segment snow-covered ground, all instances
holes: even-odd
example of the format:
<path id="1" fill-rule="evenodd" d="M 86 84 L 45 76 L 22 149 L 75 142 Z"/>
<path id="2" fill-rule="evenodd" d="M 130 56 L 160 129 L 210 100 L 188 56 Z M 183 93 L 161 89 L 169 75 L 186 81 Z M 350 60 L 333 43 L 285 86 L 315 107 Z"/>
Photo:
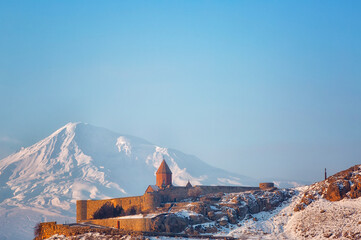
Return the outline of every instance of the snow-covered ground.
<path id="1" fill-rule="evenodd" d="M 240 238 L 245 237 L 257 239 L 348 239 L 361 239 L 361 199 L 346 199 L 336 202 L 332 202 L 322 199 L 318 199 L 301 211 L 295 212 L 294 208 L 299 202 L 303 194 L 307 187 L 296 188 L 300 193 L 273 211 L 269 212 L 261 212 L 252 216 L 255 218 L 244 220 L 229 228 L 225 228 L 218 234 L 231 236 Z"/>

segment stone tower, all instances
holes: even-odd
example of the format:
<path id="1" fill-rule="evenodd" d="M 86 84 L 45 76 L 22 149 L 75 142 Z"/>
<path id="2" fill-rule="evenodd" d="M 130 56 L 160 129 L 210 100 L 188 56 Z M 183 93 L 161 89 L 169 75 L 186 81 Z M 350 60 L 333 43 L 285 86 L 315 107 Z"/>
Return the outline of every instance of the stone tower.
<path id="1" fill-rule="evenodd" d="M 156 173 L 156 185 L 160 188 L 161 188 L 173 185 L 172 184 L 172 173 L 169 167 L 165 161 L 164 158 L 161 164 Z"/>

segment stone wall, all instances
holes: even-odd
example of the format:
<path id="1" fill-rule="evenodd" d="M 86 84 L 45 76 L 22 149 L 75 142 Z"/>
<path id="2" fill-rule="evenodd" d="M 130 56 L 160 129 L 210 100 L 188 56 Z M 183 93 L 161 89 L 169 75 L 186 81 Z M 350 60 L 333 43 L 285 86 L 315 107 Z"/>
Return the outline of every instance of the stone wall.
<path id="1" fill-rule="evenodd" d="M 174 202 L 182 200 L 186 198 L 188 198 L 188 190 L 191 188 L 182 187 L 178 187 L 174 186 L 170 188 L 163 189 L 157 192 L 157 194 L 161 196 L 161 200 L 163 203 L 166 202 Z"/>
<path id="2" fill-rule="evenodd" d="M 251 187 L 233 186 L 206 186 L 200 185 L 202 186 L 196 186 L 196 187 L 201 189 L 202 190 L 202 194 L 219 193 L 219 192 L 226 193 L 231 193 L 248 191 L 253 190 L 258 190 L 261 188 L 257 187 Z"/>
<path id="3" fill-rule="evenodd" d="M 76 203 L 76 221 L 79 222 L 79 221 L 87 219 L 87 200 L 77 200 Z"/>
<path id="4" fill-rule="evenodd" d="M 124 237 L 127 239 L 147 239 L 150 237 L 155 237 L 156 239 L 171 238 L 177 239 L 178 238 L 186 239 L 190 238 L 205 239 L 213 239 L 232 240 L 235 238 L 231 237 L 217 236 L 207 235 L 198 235 L 181 234 L 161 232 L 144 232 L 132 231 L 106 227 L 102 228 L 96 228 L 88 226 L 73 225 L 69 226 L 69 225 L 56 224 L 56 222 L 52 222 L 48 223 L 41 223 L 40 225 L 42 228 L 42 233 L 38 236 L 33 239 L 36 240 L 41 240 L 46 239 L 56 234 L 60 234 L 73 239 L 79 239 L 79 235 L 87 233 L 98 233 L 104 235 L 107 239 L 111 239 L 112 236 L 116 236 L 116 239 L 123 239 Z M 130 221 L 126 220 L 127 224 L 137 225 L 139 221 Z M 133 227 L 123 224 L 129 228 Z M 95 239 L 94 237 L 90 239 Z"/>
<path id="5" fill-rule="evenodd" d="M 77 204 L 77 222 L 93 219 L 93 214 L 100 208 L 105 204 L 109 202 L 114 206 L 120 205 L 126 212 L 129 208 L 134 208 L 137 210 L 142 212 L 146 212 L 155 208 L 161 206 L 161 203 L 170 202 L 175 202 L 183 200 L 187 198 L 202 195 L 221 192 L 226 193 L 240 192 L 252 190 L 258 190 L 261 188 L 255 187 L 224 186 L 208 186 L 182 187 L 178 187 L 174 186 L 169 188 L 163 189 L 156 192 L 146 193 L 142 196 L 119 198 L 100 200 L 78 200 L 76 206 Z"/>
<path id="6" fill-rule="evenodd" d="M 208 194 L 221 192 L 222 193 L 230 193 L 247 191 L 252 190 L 258 190 L 261 188 L 255 187 L 250 187 L 228 186 L 205 186 L 201 185 L 203 186 L 197 186 L 188 188 L 186 187 L 173 187 L 164 189 L 157 192 L 158 194 L 162 196 L 162 202 L 174 202 L 182 200 L 191 197 Z"/>
<path id="7" fill-rule="evenodd" d="M 274 183 L 272 182 L 265 182 L 263 183 L 259 183 L 259 188 L 263 190 L 270 189 L 270 188 L 274 188 Z"/>
<path id="8" fill-rule="evenodd" d="M 68 226 L 63 225 L 59 224 L 56 224 L 56 222 L 43 222 L 45 223 L 40 223 L 40 229 L 39 236 L 36 238 L 34 239 L 45 239 L 50 237 L 56 234 L 62 235 L 69 236 L 70 232 L 70 227 Z"/>
<path id="9" fill-rule="evenodd" d="M 141 233 L 133 232 L 133 231 L 111 228 L 101 228 L 74 224 L 68 225 L 58 224 L 55 222 L 46 222 L 44 223 L 39 223 L 39 229 L 38 236 L 35 237 L 34 240 L 40 240 L 47 239 L 52 236 L 56 234 L 67 236 L 74 236 L 86 233 L 93 232 L 97 232 L 101 234 L 114 235 L 119 235 L 136 236 L 140 236 L 143 234 Z"/>
<path id="10" fill-rule="evenodd" d="M 110 218 L 108 219 L 99 219 L 89 220 L 88 222 L 98 225 L 116 228 L 131 231 L 152 231 L 152 218 Z"/>
<path id="11" fill-rule="evenodd" d="M 120 205 L 126 212 L 129 208 L 134 208 L 143 212 L 145 212 L 155 208 L 156 207 L 160 206 L 161 200 L 160 196 L 155 193 L 147 193 L 142 196 L 131 197 L 119 198 L 99 200 L 78 200 L 76 204 L 77 208 L 77 222 L 79 222 L 90 219 L 93 219 L 93 214 L 100 208 L 105 204 L 109 202 L 114 206 Z"/>

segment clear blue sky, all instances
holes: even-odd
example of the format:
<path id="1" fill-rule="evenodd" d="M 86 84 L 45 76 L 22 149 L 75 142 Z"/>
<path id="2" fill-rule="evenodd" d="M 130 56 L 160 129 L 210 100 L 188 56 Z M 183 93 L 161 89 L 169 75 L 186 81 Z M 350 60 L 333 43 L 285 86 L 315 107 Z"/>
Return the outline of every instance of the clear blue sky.
<path id="1" fill-rule="evenodd" d="M 151 142 L 190 153 L 215 166 L 254 177 L 270 177 L 314 181 L 322 179 L 324 166 L 332 173 L 361 162 L 361 1 L 90 1 L 0 1 L 0 156 L 4 156 L 20 146 L 29 146 L 70 121 L 80 121 L 147 139 Z"/>

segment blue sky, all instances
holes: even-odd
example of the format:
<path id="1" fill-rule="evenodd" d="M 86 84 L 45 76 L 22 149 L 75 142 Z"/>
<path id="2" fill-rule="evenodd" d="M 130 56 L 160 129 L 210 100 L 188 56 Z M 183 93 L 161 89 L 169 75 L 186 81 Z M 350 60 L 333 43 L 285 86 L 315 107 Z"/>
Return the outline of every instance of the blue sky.
<path id="1" fill-rule="evenodd" d="M 360 163 L 361 155 L 361 2 L 355 1 L 118 1 L 0 1 L 0 156 L 5 156 L 21 146 L 29 146 L 69 122 L 79 121 L 147 139 L 151 142 L 190 153 L 215 166 L 254 177 L 269 177 L 313 181 L 322 179 L 325 166 L 332 173 Z"/>

